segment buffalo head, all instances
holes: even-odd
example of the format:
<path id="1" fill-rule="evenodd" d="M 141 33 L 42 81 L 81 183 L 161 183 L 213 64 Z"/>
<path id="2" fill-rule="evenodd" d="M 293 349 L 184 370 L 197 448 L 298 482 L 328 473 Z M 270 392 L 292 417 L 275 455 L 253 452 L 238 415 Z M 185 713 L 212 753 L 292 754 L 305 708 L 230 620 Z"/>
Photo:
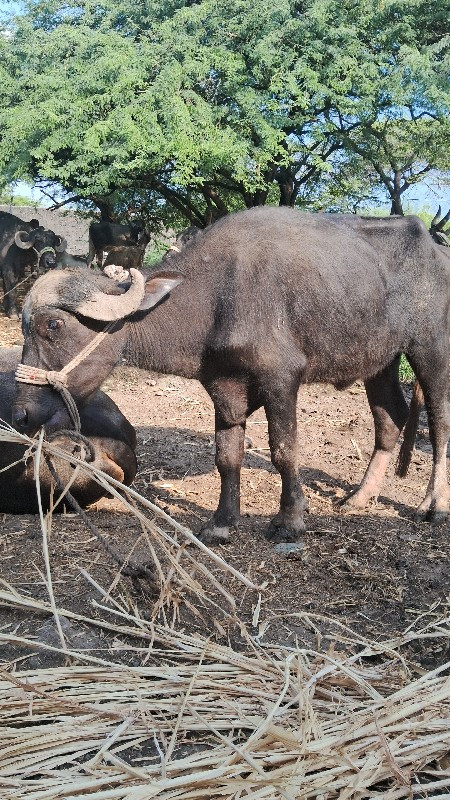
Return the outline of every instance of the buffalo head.
<path id="1" fill-rule="evenodd" d="M 17 247 L 22 250 L 33 250 L 37 258 L 37 262 L 36 266 L 39 274 L 45 272 L 50 269 L 54 269 L 57 265 L 57 254 L 66 250 L 67 243 L 64 237 L 59 236 L 52 231 L 44 229 L 43 227 L 38 225 L 30 231 L 19 230 L 15 233 L 14 242 Z"/>
<path id="2" fill-rule="evenodd" d="M 22 364 L 50 371 L 59 371 L 70 362 L 105 328 L 105 323 L 115 323 L 114 328 L 89 355 L 68 374 L 68 388 L 77 403 L 83 403 L 101 384 L 120 359 L 125 346 L 132 348 L 132 343 L 127 343 L 127 321 L 131 316 L 136 326 L 140 317 L 165 298 L 182 281 L 182 276 L 176 272 L 160 271 L 146 279 L 140 271 L 132 269 L 128 283 L 118 283 L 100 274 L 79 270 L 51 271 L 38 278 L 25 300 L 22 315 L 22 324 L 25 341 L 22 360 Z M 48 386 L 20 384 L 13 410 L 13 424 L 23 432 L 34 433 L 43 423 L 49 431 L 69 426 L 67 412 L 58 392 Z"/>

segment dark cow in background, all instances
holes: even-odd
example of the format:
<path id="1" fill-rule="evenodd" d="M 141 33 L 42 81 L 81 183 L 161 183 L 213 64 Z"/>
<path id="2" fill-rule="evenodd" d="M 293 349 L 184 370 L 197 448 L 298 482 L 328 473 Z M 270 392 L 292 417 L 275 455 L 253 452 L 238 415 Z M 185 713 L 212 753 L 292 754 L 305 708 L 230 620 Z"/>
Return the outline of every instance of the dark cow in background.
<path id="1" fill-rule="evenodd" d="M 111 247 L 103 264 L 103 269 L 108 266 L 116 266 L 126 270 L 133 268 L 142 268 L 146 249 L 148 243 L 145 239 L 140 245 L 118 246 Z M 179 253 L 186 245 L 190 241 L 201 231 L 197 226 L 191 226 L 178 234 L 174 243 L 167 251 L 164 256 L 164 263 L 170 258 L 172 253 Z"/>
<path id="2" fill-rule="evenodd" d="M 112 400 L 99 390 L 91 396 L 80 409 L 81 432 L 90 439 L 95 451 L 94 466 L 116 479 L 130 485 L 136 475 L 136 459 L 135 455 L 136 437 L 134 429 Z M 23 459 L 27 446 L 3 441 L 0 450 L 0 513 L 38 513 L 38 508 L 32 458 L 26 464 Z M 10 423 L 15 389 L 14 373 L 21 356 L 21 347 L 0 348 L 0 419 Z M 80 473 L 69 490 L 83 507 L 95 501 L 106 493 L 101 486 Z M 43 506 L 48 509 L 51 483 L 50 475 L 44 461 L 40 476 Z M 54 461 L 63 482 L 67 483 L 73 471 L 66 461 Z M 62 435 L 53 442 L 59 447 L 73 451 L 74 443 Z M 7 469 L 10 464 L 15 465 Z"/>
<path id="3" fill-rule="evenodd" d="M 418 508 L 418 516 L 439 523 L 447 518 L 449 494 L 446 470 L 446 454 L 449 429 L 448 372 L 450 264 L 417 217 L 365 218 L 341 214 L 308 214 L 291 209 L 266 207 L 239 212 L 221 219 L 171 256 L 169 268 L 144 274 L 132 269 L 130 285 L 118 284 L 101 274 L 65 271 L 48 273 L 35 282 L 25 302 L 23 315 L 24 365 L 57 371 L 70 362 L 107 322 L 116 323 L 89 356 L 68 375 L 68 388 L 78 402 L 91 394 L 123 357 L 136 366 L 200 380 L 214 402 L 216 430 L 216 462 L 221 479 L 219 506 L 202 534 L 206 541 L 225 541 L 239 520 L 240 476 L 247 416 L 262 406 L 266 411 L 272 462 L 282 476 L 281 508 L 269 526 L 269 539 L 293 541 L 303 534 L 305 501 L 298 472 L 296 400 L 301 383 L 328 382 L 341 389 L 362 378 L 375 424 L 374 450 L 360 487 L 346 498 L 348 507 L 362 508 L 379 495 L 389 459 L 409 413 L 397 375 L 401 352 L 407 355 L 426 397 L 433 454 L 433 469 L 426 495 Z M 60 395 L 49 386 L 19 385 L 14 410 L 14 425 L 30 433 L 65 413 Z"/>
<path id="4" fill-rule="evenodd" d="M 107 266 L 113 265 L 121 267 L 125 270 L 132 268 L 138 269 L 142 267 L 147 243 L 145 240 L 141 245 L 129 245 L 115 246 L 110 248 L 103 263 L 103 269 Z"/>
<path id="5" fill-rule="evenodd" d="M 66 247 L 66 242 L 63 237 L 56 235 L 53 231 L 44 229 L 35 218 L 27 223 L 12 214 L 5 212 L 0 212 L 0 268 L 4 288 L 3 303 L 5 312 L 10 318 L 19 319 L 17 304 L 16 286 L 24 279 L 27 268 L 40 274 L 57 266 L 57 255 L 63 252 Z"/>
<path id="6" fill-rule="evenodd" d="M 96 258 L 98 267 L 102 268 L 103 264 L 103 254 L 108 252 L 113 247 L 120 247 L 137 246 L 145 248 L 150 241 L 150 237 L 142 221 L 137 220 L 126 224 L 119 224 L 103 221 L 96 223 L 91 223 L 89 230 L 89 252 L 87 262 L 90 267 L 95 257 Z"/>
<path id="7" fill-rule="evenodd" d="M 74 268 L 83 269 L 87 269 L 87 257 L 85 256 L 75 255 L 64 251 L 57 254 L 56 260 L 58 269 Z"/>

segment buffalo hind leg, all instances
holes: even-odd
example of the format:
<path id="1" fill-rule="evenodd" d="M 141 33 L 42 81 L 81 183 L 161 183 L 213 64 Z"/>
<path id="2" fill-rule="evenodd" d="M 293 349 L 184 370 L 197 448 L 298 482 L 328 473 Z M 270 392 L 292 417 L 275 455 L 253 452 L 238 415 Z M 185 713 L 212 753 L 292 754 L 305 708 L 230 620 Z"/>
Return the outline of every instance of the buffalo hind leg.
<path id="1" fill-rule="evenodd" d="M 368 466 L 360 486 L 356 491 L 348 496 L 343 502 L 343 509 L 362 509 L 373 499 L 377 499 L 380 492 L 386 471 L 392 452 L 408 416 L 408 407 L 401 389 L 398 376 L 399 358 L 396 358 L 391 364 L 375 376 L 365 381 L 366 392 L 370 408 L 374 419 L 375 433 L 375 446 Z"/>
<path id="2" fill-rule="evenodd" d="M 240 475 L 244 452 L 245 429 L 247 416 L 260 405 L 255 401 L 252 405 L 249 402 L 247 386 L 237 381 L 223 379 L 205 386 L 214 403 L 215 409 L 215 440 L 216 448 L 215 461 L 221 480 L 221 488 L 218 506 L 212 517 L 203 527 L 199 535 L 200 540 L 206 544 L 217 544 L 227 542 L 230 537 L 230 529 L 238 525 L 240 517 Z"/>
<path id="3" fill-rule="evenodd" d="M 272 464 L 280 474 L 282 485 L 279 513 L 271 520 L 266 536 L 270 540 L 276 542 L 294 542 L 299 540 L 304 532 L 305 526 L 303 517 L 307 504 L 301 485 L 298 468 L 297 434 L 296 404 L 298 387 L 298 383 L 290 386 L 288 391 L 281 393 L 271 391 L 270 396 L 265 399 L 264 406 L 268 422 L 269 442 Z M 276 379 L 271 384 L 276 387 Z"/>
<path id="4" fill-rule="evenodd" d="M 415 518 L 419 521 L 425 519 L 437 524 L 447 521 L 449 505 L 449 489 L 447 477 L 447 448 L 450 426 L 450 411 L 448 399 L 448 340 L 446 336 L 441 347 L 431 355 L 427 353 L 425 356 L 412 354 L 411 361 L 423 391 L 428 415 L 429 433 L 433 451 L 433 462 L 432 471 L 425 498 L 417 509 Z"/>

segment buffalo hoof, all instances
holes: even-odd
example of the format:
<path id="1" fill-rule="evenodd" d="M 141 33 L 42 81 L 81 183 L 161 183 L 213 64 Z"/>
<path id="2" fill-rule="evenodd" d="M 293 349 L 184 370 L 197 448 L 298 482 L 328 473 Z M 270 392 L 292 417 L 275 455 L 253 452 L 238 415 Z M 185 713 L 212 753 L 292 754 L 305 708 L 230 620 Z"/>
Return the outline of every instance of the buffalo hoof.
<path id="1" fill-rule="evenodd" d="M 430 509 L 426 510 L 417 510 L 414 516 L 414 521 L 419 523 L 420 522 L 428 522 L 434 525 L 438 526 L 443 524 L 447 522 L 449 516 L 447 511 L 438 511 Z"/>
<path id="2" fill-rule="evenodd" d="M 230 528 L 227 526 L 219 526 L 215 525 L 213 520 L 210 520 L 201 530 L 197 537 L 204 545 L 215 545 L 228 543 L 230 539 Z"/>
<path id="3" fill-rule="evenodd" d="M 20 320 L 20 316 L 19 313 L 15 312 L 11 312 L 8 314 L 8 318 L 12 320 L 16 321 Z"/>
<path id="4" fill-rule="evenodd" d="M 376 505 L 377 501 L 377 498 L 372 496 L 369 497 L 363 493 L 358 489 L 342 498 L 337 499 L 334 504 L 341 513 L 350 513 L 362 510 L 372 505 Z"/>
<path id="5" fill-rule="evenodd" d="M 270 524 L 266 532 L 266 538 L 270 541 L 276 543 L 296 542 L 300 541 L 305 531 L 305 527 L 304 523 L 298 523 L 293 527 L 286 527 L 288 525 L 277 523 L 276 518 L 270 522 Z"/>

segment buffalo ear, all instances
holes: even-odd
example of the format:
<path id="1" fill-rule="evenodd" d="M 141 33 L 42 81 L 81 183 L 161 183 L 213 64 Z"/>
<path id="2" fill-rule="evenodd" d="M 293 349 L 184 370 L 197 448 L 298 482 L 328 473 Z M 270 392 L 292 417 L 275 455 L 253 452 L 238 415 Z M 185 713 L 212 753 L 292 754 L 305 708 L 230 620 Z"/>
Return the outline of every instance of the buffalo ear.
<path id="1" fill-rule="evenodd" d="M 177 286 L 184 280 L 184 276 L 180 273 L 176 272 L 168 272 L 160 271 L 149 277 L 145 284 L 145 293 L 144 298 L 138 310 L 142 311 L 151 309 L 173 290 Z"/>

